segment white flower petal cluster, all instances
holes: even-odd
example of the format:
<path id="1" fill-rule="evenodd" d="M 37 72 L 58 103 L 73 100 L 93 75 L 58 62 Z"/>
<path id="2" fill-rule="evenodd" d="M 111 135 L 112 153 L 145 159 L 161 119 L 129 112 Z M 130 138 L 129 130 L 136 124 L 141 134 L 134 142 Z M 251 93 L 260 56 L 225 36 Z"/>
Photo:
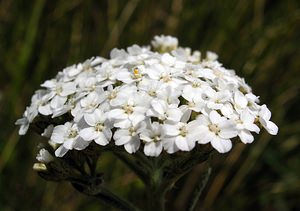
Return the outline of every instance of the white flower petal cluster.
<path id="1" fill-rule="evenodd" d="M 254 141 L 253 132 L 258 133 L 263 126 L 270 134 L 277 135 L 278 127 L 270 121 L 271 113 L 265 105 L 259 105 L 258 97 L 253 94 L 250 88 L 243 79 L 237 76 L 234 71 L 224 68 L 221 63 L 217 61 L 218 56 L 212 52 L 208 52 L 205 58 L 201 59 L 201 54 L 197 51 L 193 52 L 188 48 L 179 47 L 177 38 L 166 36 L 156 36 L 152 42 L 153 48 L 161 51 L 152 51 L 150 47 L 141 47 L 135 44 L 126 50 L 112 49 L 109 60 L 99 57 L 92 58 L 82 63 L 65 68 L 53 79 L 46 81 L 41 85 L 43 89 L 37 91 L 32 98 L 31 104 L 24 113 L 23 117 L 16 122 L 20 127 L 19 134 L 24 135 L 37 116 L 56 119 L 68 113 L 71 117 L 59 125 L 50 123 L 52 129 L 47 131 L 47 136 L 53 146 L 57 146 L 55 156 L 63 157 L 70 150 L 84 150 L 92 141 L 103 147 L 111 142 L 117 146 L 123 146 L 128 153 L 133 153 L 142 148 L 146 156 L 159 156 L 164 150 L 168 153 L 174 153 L 178 151 L 190 151 L 198 144 L 210 144 L 220 153 L 228 152 L 232 147 L 232 139 L 237 137 L 244 143 L 250 143 Z"/>

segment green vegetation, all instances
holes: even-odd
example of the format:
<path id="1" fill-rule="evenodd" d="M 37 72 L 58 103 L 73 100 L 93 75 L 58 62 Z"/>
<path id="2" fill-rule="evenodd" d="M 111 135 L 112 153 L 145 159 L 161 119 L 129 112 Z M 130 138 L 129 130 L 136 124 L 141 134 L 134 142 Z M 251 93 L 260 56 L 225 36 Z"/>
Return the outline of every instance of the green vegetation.
<path id="1" fill-rule="evenodd" d="M 280 128 L 278 136 L 273 137 L 264 132 L 256 137 L 255 143 L 250 145 L 236 144 L 231 152 L 224 155 L 214 154 L 210 160 L 212 168 L 211 177 L 201 196 L 197 206 L 199 210 L 276 210 L 280 211 L 300 209 L 300 121 L 299 103 L 300 75 L 300 2 L 296 0 L 258 0 L 248 1 L 242 0 L 220 1 L 169 0 L 160 2 L 135 0 L 123 1 L 119 0 L 99 1 L 84 0 L 62 1 L 53 1 L 37 0 L 33 1 L 9 0 L 1 0 L 0 5 L 0 121 L 0 210 L 110 210 L 99 201 L 82 195 L 74 190 L 69 184 L 47 182 L 40 178 L 31 168 L 35 161 L 36 147 L 40 137 L 32 133 L 20 138 L 14 123 L 22 114 L 26 105 L 30 103 L 30 97 L 43 81 L 52 77 L 60 70 L 68 65 L 79 62 L 96 55 L 107 57 L 113 47 L 125 47 L 135 43 L 142 45 L 148 43 L 155 34 L 170 34 L 176 36 L 182 46 L 191 46 L 194 50 L 199 49 L 203 54 L 207 49 L 217 52 L 225 67 L 235 69 L 237 74 L 244 77 L 256 94 L 261 96 L 260 101 L 268 105 L 273 115 L 272 119 Z M 129 199 L 139 201 L 139 205 L 143 205 L 142 183 L 118 160 L 108 153 L 100 162 L 99 169 L 103 171 L 105 181 L 117 192 Z M 168 205 L 171 210 L 185 210 L 188 202 L 192 201 L 193 189 L 198 186 L 207 166 L 200 165 L 178 182 L 175 193 L 168 195 Z"/>

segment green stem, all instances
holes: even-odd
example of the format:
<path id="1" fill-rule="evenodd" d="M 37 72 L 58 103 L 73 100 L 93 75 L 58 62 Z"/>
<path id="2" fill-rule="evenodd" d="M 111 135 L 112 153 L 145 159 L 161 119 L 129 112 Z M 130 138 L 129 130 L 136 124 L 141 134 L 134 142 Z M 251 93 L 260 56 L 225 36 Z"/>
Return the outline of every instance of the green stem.
<path id="1" fill-rule="evenodd" d="M 99 199 L 108 205 L 113 207 L 119 210 L 126 211 L 139 211 L 139 209 L 127 201 L 118 196 L 106 188 L 102 186 L 98 186 L 97 189 L 97 193 L 93 193 L 93 191 L 90 192 L 88 184 L 87 186 L 82 184 L 82 182 L 80 183 L 74 182 L 76 183 L 72 183 L 73 187 L 79 191 L 87 195 L 92 196 Z"/>
<path id="2" fill-rule="evenodd" d="M 135 159 L 132 159 L 133 156 L 128 156 L 126 153 L 122 152 L 116 152 L 115 150 L 114 154 L 132 170 L 144 183 L 144 184 L 148 184 L 149 182 L 149 173 L 145 167 L 142 163 L 138 163 Z"/>
<path id="3" fill-rule="evenodd" d="M 157 166 L 156 167 L 157 161 L 157 159 L 154 159 L 153 162 L 153 166 L 150 176 L 149 174 L 150 180 L 150 182 L 147 189 L 148 205 L 148 210 L 150 211 L 155 210 L 160 211 L 164 211 L 165 209 L 165 195 L 167 191 L 167 189 L 161 190 L 161 187 L 163 179 L 163 170 L 161 167 Z"/>
<path id="4" fill-rule="evenodd" d="M 214 150 L 209 148 L 202 151 L 199 151 L 196 149 L 185 156 L 181 155 L 179 158 L 173 159 L 169 159 L 172 161 L 169 163 L 165 164 L 164 168 L 163 177 L 163 183 L 162 183 L 160 191 L 169 190 L 175 183 L 177 181 L 183 176 L 191 170 L 194 166 L 207 160 L 210 154 L 210 153 Z"/>
<path id="5" fill-rule="evenodd" d="M 122 199 L 118 196 L 114 194 L 107 189 L 101 188 L 101 191 L 96 195 L 93 196 L 99 199 L 100 199 L 109 205 L 110 205 L 115 208 L 126 211 L 138 211 L 139 209 L 135 207 L 135 206 L 123 199 Z"/>
<path id="6" fill-rule="evenodd" d="M 208 167 L 207 171 L 205 173 L 201 178 L 201 182 L 199 184 L 195 189 L 191 202 L 189 203 L 190 205 L 188 210 L 191 211 L 195 211 L 196 209 L 197 202 L 198 202 L 201 195 L 204 189 L 205 188 L 211 174 L 211 167 Z"/>

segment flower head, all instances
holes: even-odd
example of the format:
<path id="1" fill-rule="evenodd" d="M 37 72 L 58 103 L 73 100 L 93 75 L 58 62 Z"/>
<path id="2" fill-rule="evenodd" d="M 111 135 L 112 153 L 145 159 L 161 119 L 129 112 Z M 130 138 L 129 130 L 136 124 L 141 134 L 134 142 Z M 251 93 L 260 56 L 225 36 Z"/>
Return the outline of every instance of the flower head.
<path id="1" fill-rule="evenodd" d="M 149 46 L 143 47 L 136 45 L 123 49 L 112 49 L 109 59 L 94 57 L 82 63 L 68 67 L 59 72 L 56 77 L 43 83 L 42 88 L 33 95 L 30 106 L 26 108 L 22 118 L 15 123 L 20 126 L 19 134 L 24 135 L 31 124 L 37 124 L 36 119 L 43 122 L 40 129 L 45 129 L 44 137 L 49 138 L 57 156 L 62 157 L 70 150 L 83 150 L 93 142 L 102 147 L 109 144 L 123 147 L 129 154 L 141 150 L 148 156 L 158 156 L 164 152 L 173 153 L 180 151 L 191 151 L 196 145 L 210 144 L 220 153 L 228 152 L 232 147 L 232 138 L 239 139 L 244 143 L 250 143 L 254 141 L 253 132 L 259 133 L 261 128 L 265 128 L 271 135 L 276 135 L 279 129 L 270 119 L 272 114 L 266 105 L 259 105 L 258 97 L 252 93 L 250 88 L 243 79 L 237 76 L 233 70 L 226 69 L 218 60 L 218 55 L 212 52 L 207 52 L 206 57 L 202 59 L 199 51 L 193 51 L 189 48 L 179 47 L 177 38 L 162 35 L 157 37 L 151 42 L 153 51 Z M 47 162 L 51 160 L 47 151 L 41 150 L 37 158 Z"/>

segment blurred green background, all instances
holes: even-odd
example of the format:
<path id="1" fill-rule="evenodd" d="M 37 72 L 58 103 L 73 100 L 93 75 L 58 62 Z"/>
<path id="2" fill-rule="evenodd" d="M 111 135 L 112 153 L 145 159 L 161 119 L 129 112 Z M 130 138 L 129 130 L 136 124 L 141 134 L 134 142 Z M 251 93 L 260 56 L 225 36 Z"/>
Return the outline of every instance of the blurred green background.
<path id="1" fill-rule="evenodd" d="M 63 68 L 96 55 L 107 57 L 111 49 L 115 47 L 122 48 L 133 44 L 148 45 L 155 34 L 170 34 L 178 37 L 180 44 L 202 52 L 209 50 L 217 52 L 224 66 L 236 70 L 237 74 L 244 77 L 255 93 L 261 96 L 261 103 L 266 103 L 272 112 L 272 119 L 280 128 L 279 134 L 273 137 L 264 132 L 256 137 L 255 143 L 250 145 L 236 144 L 232 151 L 224 155 L 215 154 L 212 159 L 213 173 L 198 205 L 198 210 L 248 210 L 252 209 L 273 211 L 300 210 L 300 116 L 299 112 L 300 64 L 300 0 L 294 0 L 232 0 L 228 1 L 218 0 L 188 0 L 144 1 L 133 0 L 125 1 L 117 0 L 101 1 L 81 0 L 63 1 L 53 0 L 49 1 L 41 0 L 24 1 L 20 0 L 1 0 L 0 5 L 0 167 L 0 210 L 109 210 L 101 203 L 76 192 L 68 183 L 56 183 L 43 181 L 32 169 L 37 150 L 36 146 L 40 138 L 32 132 L 24 137 L 19 137 L 14 122 L 21 116 L 33 93 L 43 81 L 52 77 Z M 130 199 L 138 200 L 139 204 L 143 204 L 142 184 L 135 180 L 135 176 L 113 157 L 107 155 L 100 165 L 108 184 L 118 192 Z M 177 184 L 174 192 L 167 197 L 170 210 L 185 210 L 185 206 L 191 195 L 191 191 L 200 178 L 203 169 L 200 165 Z"/>

